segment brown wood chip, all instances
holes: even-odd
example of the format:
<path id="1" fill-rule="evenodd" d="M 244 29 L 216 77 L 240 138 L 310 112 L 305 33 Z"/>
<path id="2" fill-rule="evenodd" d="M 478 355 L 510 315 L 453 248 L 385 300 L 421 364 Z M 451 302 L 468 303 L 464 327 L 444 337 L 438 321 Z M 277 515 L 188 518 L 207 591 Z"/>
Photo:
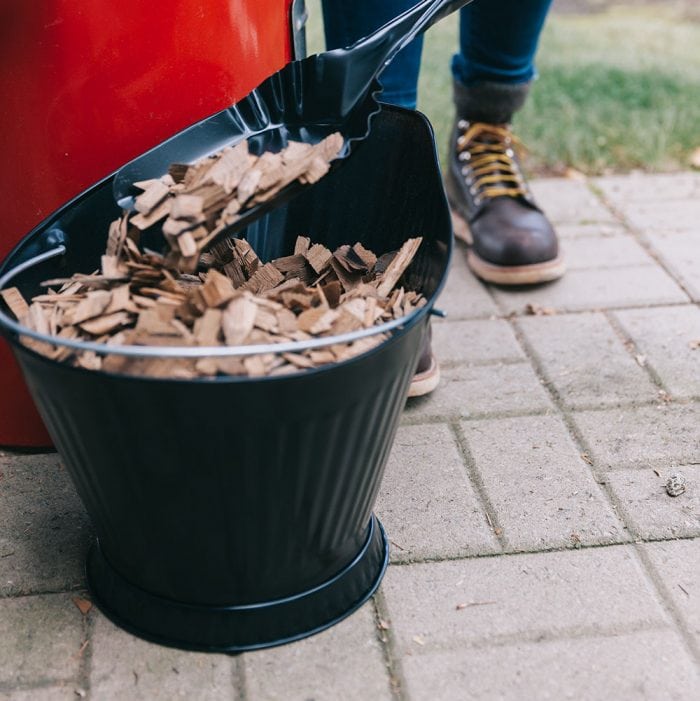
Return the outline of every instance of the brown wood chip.
<path id="1" fill-rule="evenodd" d="M 17 320 L 22 320 L 29 312 L 29 306 L 22 295 L 16 287 L 1 290 L 0 294 L 10 310 L 13 313 Z"/>

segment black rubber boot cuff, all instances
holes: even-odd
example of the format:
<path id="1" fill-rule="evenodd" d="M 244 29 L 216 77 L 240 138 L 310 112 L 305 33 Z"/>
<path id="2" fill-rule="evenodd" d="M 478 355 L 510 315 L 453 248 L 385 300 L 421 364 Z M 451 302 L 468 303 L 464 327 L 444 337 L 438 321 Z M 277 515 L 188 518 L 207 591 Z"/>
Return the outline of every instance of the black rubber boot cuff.
<path id="1" fill-rule="evenodd" d="M 482 82 L 468 87 L 457 81 L 453 81 L 454 101 L 458 119 L 464 119 L 471 122 L 484 122 L 492 124 L 500 124 L 510 122 L 514 113 L 525 103 L 532 81 L 518 84 L 506 84 L 494 82 Z"/>

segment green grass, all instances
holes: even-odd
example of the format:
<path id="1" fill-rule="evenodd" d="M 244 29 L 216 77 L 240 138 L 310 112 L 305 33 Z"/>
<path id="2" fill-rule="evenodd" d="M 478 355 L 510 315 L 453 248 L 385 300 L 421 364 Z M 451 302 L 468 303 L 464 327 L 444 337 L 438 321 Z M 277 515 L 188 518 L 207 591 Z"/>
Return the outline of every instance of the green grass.
<path id="1" fill-rule="evenodd" d="M 543 34 L 538 60 L 540 76 L 533 88 L 531 98 L 515 119 L 515 130 L 529 148 L 528 168 L 537 173 L 560 172 L 569 167 L 591 174 L 639 169 L 665 171 L 687 168 L 689 153 L 700 144 L 700 23 L 684 20 L 661 4 L 642 8 L 617 7 L 606 12 L 587 15 L 551 15 Z M 433 124 L 440 149 L 443 154 L 452 120 L 450 58 L 457 45 L 457 16 L 451 17 L 431 29 L 427 35 L 419 88 L 419 108 L 427 114 Z M 312 21 L 309 33 L 310 52 L 322 49 L 318 0 L 308 1 Z"/>

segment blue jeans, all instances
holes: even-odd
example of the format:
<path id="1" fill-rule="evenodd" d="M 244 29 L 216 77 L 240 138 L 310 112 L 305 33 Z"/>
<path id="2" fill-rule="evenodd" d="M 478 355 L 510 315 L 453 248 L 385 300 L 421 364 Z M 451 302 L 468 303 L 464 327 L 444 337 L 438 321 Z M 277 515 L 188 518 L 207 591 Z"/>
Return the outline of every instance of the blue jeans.
<path id="1" fill-rule="evenodd" d="M 534 59 L 541 31 L 552 0 L 477 0 L 460 10 L 460 51 L 453 57 L 452 72 L 455 79 L 467 86 L 487 81 L 514 84 L 527 82 L 535 76 Z M 331 49 L 348 46 L 402 12 L 416 4 L 416 0 L 322 0 L 327 48 Z M 402 51 L 384 71 L 380 78 L 384 88 L 381 100 L 415 109 L 423 37 L 419 37 Z"/>

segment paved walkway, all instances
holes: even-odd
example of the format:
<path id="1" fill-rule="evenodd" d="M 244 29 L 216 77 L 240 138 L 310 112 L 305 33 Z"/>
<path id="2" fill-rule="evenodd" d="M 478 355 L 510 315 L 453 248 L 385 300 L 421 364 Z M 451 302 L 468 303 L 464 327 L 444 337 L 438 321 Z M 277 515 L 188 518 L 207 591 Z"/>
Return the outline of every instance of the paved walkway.
<path id="1" fill-rule="evenodd" d="M 115 628 L 94 608 L 84 616 L 71 600 L 84 589 L 82 563 L 91 530 L 56 455 L 0 455 L 0 698 L 14 701 L 96 699 L 386 700 L 517 699 L 700 699 L 700 284 L 700 174 L 537 181 L 535 191 L 560 229 L 571 271 L 561 282 L 535 290 L 510 292 L 482 286 L 469 273 L 459 248 L 441 304 L 451 315 L 435 327 L 436 346 L 444 366 L 443 384 L 433 396 L 409 404 L 391 457 L 377 510 L 393 540 L 392 562 L 378 596 L 356 614 L 326 633 L 286 647 L 234 657 L 185 653 L 148 644 Z M 687 476 L 688 492 L 674 499 L 662 487 L 675 469 Z"/>

